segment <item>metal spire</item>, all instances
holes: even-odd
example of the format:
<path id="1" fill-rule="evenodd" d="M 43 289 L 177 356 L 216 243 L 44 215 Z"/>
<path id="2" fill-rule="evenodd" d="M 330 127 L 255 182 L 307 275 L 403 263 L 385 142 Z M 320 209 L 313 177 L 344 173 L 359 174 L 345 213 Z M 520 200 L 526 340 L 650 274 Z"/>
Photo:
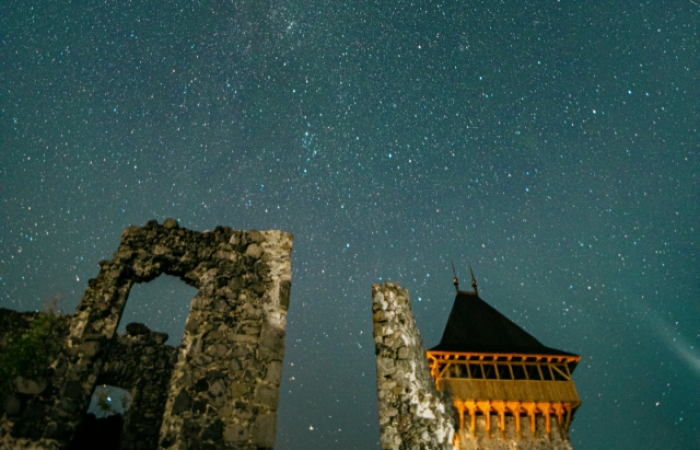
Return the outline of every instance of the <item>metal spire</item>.
<path id="1" fill-rule="evenodd" d="M 458 286 L 459 282 L 456 273 L 453 261 L 452 263 L 453 273 L 453 282 L 457 295 L 459 292 L 459 288 Z"/>
<path id="2" fill-rule="evenodd" d="M 474 275 L 471 265 L 469 266 L 471 277 L 471 283 L 475 293 L 478 295 L 477 283 L 475 278 Z"/>

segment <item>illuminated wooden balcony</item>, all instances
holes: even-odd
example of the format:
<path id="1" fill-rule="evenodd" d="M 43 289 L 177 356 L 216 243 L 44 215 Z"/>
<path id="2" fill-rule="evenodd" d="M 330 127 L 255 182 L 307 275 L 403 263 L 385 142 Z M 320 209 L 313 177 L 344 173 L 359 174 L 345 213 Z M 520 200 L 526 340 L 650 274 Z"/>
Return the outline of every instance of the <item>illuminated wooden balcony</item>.
<path id="1" fill-rule="evenodd" d="M 435 380 L 437 389 L 443 392 L 449 392 L 460 415 L 460 428 L 464 428 L 464 413 L 468 411 L 470 418 L 469 427 L 473 435 L 475 428 L 475 418 L 479 413 L 487 418 L 487 434 L 491 432 L 490 414 L 499 415 L 501 434 L 505 434 L 505 414 L 515 416 L 517 432 L 521 437 L 520 414 L 526 414 L 530 419 L 531 430 L 534 436 L 537 415 L 544 416 L 547 434 L 551 431 L 551 416 L 555 416 L 561 429 L 567 432 L 574 411 L 581 403 L 570 373 L 581 358 L 575 355 L 531 355 L 448 352 L 430 350 L 428 356 L 432 376 Z"/>
<path id="2" fill-rule="evenodd" d="M 577 406 L 581 403 L 571 377 L 570 364 L 575 365 L 581 358 L 577 356 L 529 355 L 493 355 L 428 351 L 428 357 L 432 375 L 439 391 L 449 391 L 455 399 L 497 399 L 519 401 L 554 401 L 565 402 Z"/>
<path id="3" fill-rule="evenodd" d="M 529 425 L 531 438 L 536 439 L 538 427 L 544 426 L 548 438 L 552 438 L 552 416 L 559 432 L 554 434 L 556 438 L 568 439 L 568 430 L 575 411 L 581 403 L 571 375 L 581 356 L 546 346 L 479 297 L 476 280 L 470 268 L 473 291 L 460 291 L 456 272 L 453 280 L 456 296 L 440 343 L 426 352 L 437 390 L 449 393 L 459 414 L 460 432 L 465 429 L 465 412 L 468 416 L 471 439 L 476 439 L 476 419 L 479 415 L 479 431 L 491 439 L 491 423 L 493 414 L 498 417 L 501 438 L 505 439 L 507 424 L 510 430 L 517 429 L 517 438 L 522 439 L 521 421 Z M 454 446 L 459 447 L 459 432 Z M 471 443 L 464 448 L 472 448 Z"/>

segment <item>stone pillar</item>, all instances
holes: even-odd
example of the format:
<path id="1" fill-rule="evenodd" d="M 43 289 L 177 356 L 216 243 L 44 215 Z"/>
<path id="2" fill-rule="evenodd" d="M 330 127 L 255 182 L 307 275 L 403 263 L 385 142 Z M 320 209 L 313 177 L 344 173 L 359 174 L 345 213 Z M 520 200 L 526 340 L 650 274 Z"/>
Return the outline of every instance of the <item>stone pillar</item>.
<path id="1" fill-rule="evenodd" d="M 423 342 L 412 314 L 408 292 L 396 283 L 385 282 L 384 286 L 377 284 L 372 285 L 373 303 L 372 308 L 373 314 L 380 430 L 381 450 L 397 450 L 401 449 L 424 450 L 453 449 L 452 443 L 456 427 L 454 408 L 451 401 L 436 390 L 430 371 Z"/>
<path id="2" fill-rule="evenodd" d="M 215 263 L 195 273 L 199 281 L 199 292 L 192 302 L 178 360 L 173 374 L 161 430 L 160 447 L 164 449 L 201 448 L 207 442 L 206 448 L 255 449 L 273 449 L 275 439 L 279 384 L 281 379 L 287 311 L 290 292 L 292 235 L 278 231 L 234 233 L 229 242 L 212 256 Z M 222 264 L 233 264 L 236 270 L 222 271 Z"/>

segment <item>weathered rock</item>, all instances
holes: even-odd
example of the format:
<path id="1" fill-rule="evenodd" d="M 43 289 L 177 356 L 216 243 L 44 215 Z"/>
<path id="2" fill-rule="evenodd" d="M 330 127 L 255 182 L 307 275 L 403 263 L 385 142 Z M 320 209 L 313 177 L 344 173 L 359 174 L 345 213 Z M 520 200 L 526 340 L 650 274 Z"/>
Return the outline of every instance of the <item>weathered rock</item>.
<path id="1" fill-rule="evenodd" d="M 377 394 L 379 407 L 380 443 L 382 450 L 415 449 L 453 450 L 452 440 L 455 432 L 455 425 L 452 405 L 436 389 L 429 369 L 424 346 L 411 311 L 407 292 L 394 283 L 387 282 L 384 286 L 373 284 L 373 311 L 377 382 Z"/>
<path id="2" fill-rule="evenodd" d="M 2 407 L 2 411 L 9 416 L 14 416 L 18 414 L 20 410 L 21 405 L 19 399 L 13 394 L 7 394 L 3 401 Z"/>
<path id="3" fill-rule="evenodd" d="M 201 434 L 201 438 L 204 440 L 221 440 L 223 436 L 223 432 L 224 428 L 221 419 L 215 419 L 214 422 L 204 429 L 204 430 Z"/>
<path id="4" fill-rule="evenodd" d="M 21 376 L 17 376 L 13 381 L 13 388 L 16 392 L 24 394 L 33 395 L 37 395 L 43 392 L 46 388 L 48 384 L 46 380 L 41 378 L 35 379 L 31 379 L 25 378 Z"/>
<path id="5" fill-rule="evenodd" d="M 186 390 L 182 389 L 175 398 L 173 405 L 171 410 L 173 415 L 177 415 L 189 410 L 191 408 L 192 402 L 190 397 Z"/>
<path id="6" fill-rule="evenodd" d="M 259 259 L 262 253 L 262 249 L 256 244 L 250 244 L 247 248 L 245 254 L 255 259 Z"/>
<path id="7" fill-rule="evenodd" d="M 270 413 L 272 414 L 258 415 L 256 418 L 254 424 L 252 440 L 253 444 L 257 446 L 258 449 L 272 449 L 275 441 L 276 423 L 276 414 Z"/>
<path id="8" fill-rule="evenodd" d="M 238 443 L 243 442 L 248 440 L 249 434 L 249 428 L 239 424 L 235 424 L 224 429 L 223 436 L 224 440 L 228 443 Z"/>
<path id="9" fill-rule="evenodd" d="M 129 323 L 126 327 L 126 331 L 128 335 L 133 336 L 143 335 L 149 333 L 150 329 L 145 325 L 141 323 Z"/>
<path id="10" fill-rule="evenodd" d="M 179 228 L 178 222 L 175 219 L 169 218 L 165 220 L 165 222 L 163 224 L 163 228 L 168 229 L 175 229 Z"/>

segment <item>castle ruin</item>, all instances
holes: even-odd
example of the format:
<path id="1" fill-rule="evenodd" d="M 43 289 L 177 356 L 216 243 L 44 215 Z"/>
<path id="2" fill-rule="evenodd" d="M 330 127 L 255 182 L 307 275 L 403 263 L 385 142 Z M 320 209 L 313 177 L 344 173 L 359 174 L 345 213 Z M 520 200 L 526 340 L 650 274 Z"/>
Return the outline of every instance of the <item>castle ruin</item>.
<path id="1" fill-rule="evenodd" d="M 274 447 L 287 314 L 290 299 L 292 235 L 278 231 L 237 231 L 224 227 L 201 233 L 182 228 L 170 218 L 161 225 L 155 221 L 127 228 L 111 261 L 101 261 L 98 277 L 91 279 L 74 315 L 55 316 L 31 312 L 22 313 L 0 308 L 0 348 L 9 349 L 44 325 L 38 344 L 47 366 L 31 376 L 13 373 L 9 390 L 0 392 L 0 448 L 56 450 L 80 448 L 81 429 L 86 427 L 86 411 L 96 386 L 109 384 L 130 392 L 132 402 L 125 414 L 116 448 L 124 450 L 182 449 L 193 450 L 268 450 Z M 381 446 L 383 450 L 571 450 L 567 431 L 580 402 L 571 375 L 581 357 L 545 346 L 479 298 L 472 274 L 473 291 L 460 291 L 455 277 L 456 299 L 439 346 L 426 350 L 412 314 L 408 291 L 391 282 L 371 286 Z M 176 276 L 198 290 L 192 301 L 181 344 L 177 348 L 164 344 L 168 336 L 135 322 L 126 326 L 126 334 L 115 335 L 132 285 L 152 280 L 163 274 Z"/>
<path id="2" fill-rule="evenodd" d="M 292 235 L 278 231 L 237 231 L 223 227 L 203 233 L 180 228 L 175 220 L 169 218 L 161 225 L 152 220 L 144 227 L 133 226 L 126 229 L 112 260 L 100 262 L 101 269 L 97 278 L 91 279 L 74 315 L 59 317 L 45 345 L 56 347 L 56 356 L 41 376 L 28 380 L 18 376 L 13 381 L 12 392 L 3 399 L 0 421 L 0 448 L 68 449 L 97 385 L 110 384 L 131 392 L 132 404 L 126 413 L 119 449 L 272 449 L 274 444 L 286 325 L 286 315 L 290 299 Z M 164 345 L 167 335 L 151 331 L 142 324 L 129 324 L 126 335 L 114 336 L 131 288 L 136 283 L 148 282 L 163 274 L 175 276 L 199 290 L 192 301 L 181 344 L 176 348 Z M 19 336 L 37 319 L 37 314 L 0 310 L 0 345 L 7 345 L 12 338 Z"/>

